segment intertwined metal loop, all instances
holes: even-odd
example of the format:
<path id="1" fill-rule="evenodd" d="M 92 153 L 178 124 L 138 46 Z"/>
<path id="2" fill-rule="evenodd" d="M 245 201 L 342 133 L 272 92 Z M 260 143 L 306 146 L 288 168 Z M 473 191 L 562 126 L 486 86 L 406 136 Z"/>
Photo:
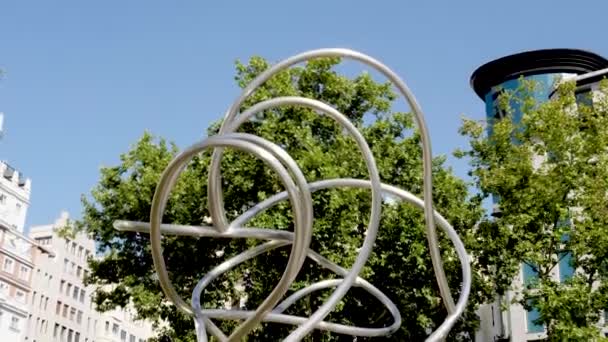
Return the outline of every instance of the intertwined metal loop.
<path id="1" fill-rule="evenodd" d="M 347 49 L 320 49 L 299 54 L 274 65 L 252 81 L 228 110 L 218 134 L 193 145 L 176 156 L 162 174 L 153 199 L 149 222 L 116 221 L 115 229 L 150 233 L 154 266 L 164 293 L 178 308 L 194 317 L 198 341 L 208 341 L 208 332 L 221 341 L 239 341 L 263 321 L 297 326 L 284 341 L 299 341 L 314 329 L 318 329 L 356 336 L 388 336 L 401 326 L 401 316 L 395 304 L 373 285 L 358 276 L 369 257 L 378 231 L 383 193 L 424 209 L 428 243 L 436 277 L 448 314 L 443 323 L 428 337 L 427 341 L 443 340 L 466 307 L 471 285 L 471 272 L 468 256 L 458 235 L 448 222 L 433 209 L 431 164 L 432 156 L 429 136 L 422 112 L 413 95 L 403 81 L 385 65 L 367 55 Z M 242 113 L 238 113 L 244 101 L 262 84 L 278 72 L 298 63 L 320 57 L 336 57 L 353 59 L 372 67 L 388 78 L 409 103 L 420 131 L 423 153 L 423 200 L 404 190 L 381 183 L 375 161 L 366 141 L 353 124 L 342 114 L 332 107 L 317 100 L 299 97 L 280 97 L 257 103 Z M 361 152 L 369 173 L 369 180 L 343 178 L 331 179 L 308 183 L 295 161 L 279 146 L 258 136 L 236 132 L 241 125 L 256 114 L 280 106 L 300 106 L 312 109 L 335 120 L 353 137 Z M 336 187 L 367 188 L 372 192 L 371 212 L 365 238 L 355 261 L 349 271 L 328 260 L 309 248 L 312 235 L 313 211 L 311 192 Z M 268 251 L 291 244 L 291 252 L 283 275 L 271 293 L 255 311 L 224 309 L 201 309 L 201 297 L 204 289 L 221 274 L 246 261 Z M 161 234 L 222 238 L 254 238 L 268 241 L 221 263 L 203 277 L 193 291 L 190 305 L 178 295 L 168 276 L 161 248 Z M 278 175 L 286 190 L 257 204 L 230 223 L 226 218 L 221 184 L 220 163 L 224 148 L 232 148 L 254 155 L 268 165 Z M 187 226 L 162 223 L 163 212 L 170 192 L 181 172 L 192 158 L 202 151 L 213 148 L 208 185 L 209 189 L 208 200 L 212 226 Z M 353 286 L 361 287 L 380 301 L 392 315 L 393 324 L 380 328 L 355 327 L 322 321 Z M 462 284 L 458 301 L 454 304 L 443 268 L 439 250 L 435 222 L 445 231 L 455 247 L 462 268 Z M 295 223 L 294 232 L 244 226 L 258 214 L 284 200 L 290 201 Z M 295 292 L 282 301 L 307 257 L 323 267 L 336 273 L 341 278 L 317 282 Z M 319 290 L 329 288 L 336 289 L 318 310 L 309 317 L 300 317 L 284 314 L 285 310 L 299 299 Z M 228 337 L 224 334 L 211 319 L 244 321 Z"/>

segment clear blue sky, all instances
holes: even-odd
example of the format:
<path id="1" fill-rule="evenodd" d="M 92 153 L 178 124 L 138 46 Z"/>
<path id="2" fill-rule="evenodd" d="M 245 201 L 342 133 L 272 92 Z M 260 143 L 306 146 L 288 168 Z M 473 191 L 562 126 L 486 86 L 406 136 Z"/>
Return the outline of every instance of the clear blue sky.
<path id="1" fill-rule="evenodd" d="M 327 0 L 291 1 L 40 1 L 36 2 L 0 0 L 0 68 L 6 72 L 0 83 L 0 111 L 5 113 L 6 136 L 0 143 L 0 159 L 5 160 L 34 180 L 27 225 L 50 223 L 64 208 L 77 217 L 81 212 L 80 195 L 89 192 L 98 179 L 100 166 L 115 164 L 119 156 L 147 130 L 172 140 L 184 147 L 201 138 L 208 124 L 220 116 L 238 92 L 233 80 L 235 60 L 261 55 L 274 61 L 304 50 L 322 47 L 348 47 L 363 51 L 382 60 L 404 77 L 416 95 L 427 115 L 435 154 L 447 154 L 467 142 L 457 134 L 461 114 L 477 118 L 483 118 L 483 105 L 470 89 L 469 76 L 477 66 L 494 58 L 524 50 L 555 47 L 584 48 L 608 57 L 605 24 L 608 2 L 582 5 L 564 1 L 331 1 Z M 450 163 L 461 177 L 466 173 L 466 163 L 451 159 Z"/>

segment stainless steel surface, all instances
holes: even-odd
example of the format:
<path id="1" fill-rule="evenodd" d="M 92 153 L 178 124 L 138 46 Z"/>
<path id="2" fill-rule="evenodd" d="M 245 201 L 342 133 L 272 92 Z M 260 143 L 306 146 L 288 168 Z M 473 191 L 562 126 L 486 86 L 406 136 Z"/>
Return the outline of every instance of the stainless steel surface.
<path id="1" fill-rule="evenodd" d="M 466 307 L 471 285 L 471 271 L 468 256 L 458 235 L 446 220 L 434 210 L 432 196 L 432 159 L 430 139 L 422 111 L 406 84 L 390 69 L 378 61 L 364 54 L 346 49 L 321 49 L 302 53 L 284 60 L 264 71 L 247 86 L 226 113 L 218 135 L 205 139 L 178 154 L 163 173 L 153 199 L 149 222 L 115 221 L 115 229 L 150 233 L 154 266 L 164 293 L 182 311 L 193 316 L 198 340 L 207 341 L 209 333 L 222 341 L 240 341 L 261 322 L 273 322 L 298 326 L 284 341 L 299 341 L 315 328 L 355 336 L 386 336 L 396 331 L 401 326 L 401 317 L 395 304 L 374 286 L 358 276 L 369 257 L 378 231 L 383 192 L 424 210 L 427 238 L 435 275 L 448 315 L 442 324 L 428 337 L 427 341 L 439 341 L 445 338 Z M 420 132 L 423 158 L 423 200 L 404 190 L 381 183 L 374 157 L 362 135 L 348 119 L 332 107 L 317 100 L 298 97 L 278 97 L 258 103 L 239 114 L 242 103 L 261 85 L 275 74 L 298 63 L 320 57 L 337 57 L 353 59 L 374 68 L 389 79 L 409 104 Z M 368 169 L 369 180 L 341 178 L 308 183 L 294 160 L 280 147 L 264 139 L 250 134 L 236 133 L 240 125 L 262 111 L 281 106 L 303 106 L 314 110 L 335 120 L 354 138 Z M 309 249 L 312 234 L 313 214 L 311 192 L 335 187 L 371 188 L 372 204 L 366 236 L 355 261 L 349 270 L 344 269 Z M 287 266 L 279 282 L 271 293 L 255 311 L 212 309 L 202 309 L 201 302 L 204 289 L 218 276 L 245 261 L 267 251 L 291 245 L 291 251 Z M 201 279 L 193 291 L 190 305 L 180 297 L 170 281 L 162 253 L 161 234 L 222 238 L 257 238 L 266 242 L 227 260 L 214 268 Z M 226 218 L 219 166 L 224 148 L 235 148 L 258 157 L 277 173 L 286 190 L 259 203 L 230 223 Z M 210 167 L 208 203 L 212 225 L 204 227 L 162 224 L 164 208 L 175 181 L 192 157 L 208 148 L 214 148 Z M 323 322 L 324 318 L 331 312 L 352 286 L 361 287 L 381 302 L 393 316 L 393 324 L 382 328 L 363 328 Z M 435 225 L 435 220 L 447 234 L 454 245 L 461 263 L 462 283 L 458 302 L 454 303 L 442 265 Z M 244 227 L 250 219 L 287 198 L 291 204 L 295 222 L 294 232 Z M 326 280 L 313 284 L 292 294 L 280 303 L 307 257 L 339 275 L 342 279 Z M 283 314 L 284 310 L 302 297 L 326 288 L 336 288 L 331 295 L 317 311 L 307 318 Z M 229 336 L 225 336 L 210 319 L 245 320 Z"/>

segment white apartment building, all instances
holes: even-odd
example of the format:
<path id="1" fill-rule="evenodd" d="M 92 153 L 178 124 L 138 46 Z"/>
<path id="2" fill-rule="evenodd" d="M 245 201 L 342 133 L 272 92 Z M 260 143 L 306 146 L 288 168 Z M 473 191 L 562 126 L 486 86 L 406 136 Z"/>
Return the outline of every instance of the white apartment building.
<path id="1" fill-rule="evenodd" d="M 5 162 L 0 162 L 0 225 L 4 226 L 18 232 L 23 233 L 27 210 L 29 206 L 30 202 L 31 180 L 22 176 L 18 171 Z"/>
<path id="2" fill-rule="evenodd" d="M 26 322 L 28 315 L 28 302 L 31 297 L 31 289 L 32 273 L 36 255 L 48 255 L 49 251 L 22 234 L 30 197 L 31 181 L 23 177 L 20 173 L 5 162 L 0 162 L 0 341 L 5 342 L 20 341 L 24 336 L 26 329 Z"/>
<path id="3" fill-rule="evenodd" d="M 32 227 L 30 231 L 30 238 L 54 252 L 56 257 L 48 257 L 44 255 L 37 256 L 33 278 L 33 295 L 29 305 L 30 312 L 27 324 L 27 333 L 23 340 L 29 342 L 143 342 L 153 336 L 151 323 L 144 321 L 136 321 L 130 310 L 116 310 L 104 313 L 97 312 L 91 300 L 93 288 L 82 283 L 88 273 L 87 258 L 93 257 L 95 249 L 94 242 L 82 233 L 71 239 L 58 236 L 58 230 L 69 224 L 69 216 L 64 211 L 54 224 Z"/>

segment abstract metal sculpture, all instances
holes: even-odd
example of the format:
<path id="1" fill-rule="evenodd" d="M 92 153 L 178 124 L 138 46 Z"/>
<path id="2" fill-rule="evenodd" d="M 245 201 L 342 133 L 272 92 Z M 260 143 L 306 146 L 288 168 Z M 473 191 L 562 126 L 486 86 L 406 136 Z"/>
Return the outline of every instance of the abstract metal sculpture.
<path id="1" fill-rule="evenodd" d="M 356 336 L 387 336 L 400 328 L 401 316 L 395 304 L 374 286 L 358 276 L 369 257 L 378 231 L 383 193 L 388 194 L 424 210 L 428 243 L 436 277 L 448 314 L 443 323 L 428 337 L 427 341 L 439 341 L 445 338 L 466 307 L 471 285 L 471 271 L 468 257 L 463 244 L 450 224 L 433 209 L 431 163 L 432 159 L 430 139 L 421 109 L 405 83 L 385 65 L 367 55 L 347 49 L 320 49 L 302 53 L 284 60 L 265 71 L 251 82 L 228 110 L 218 134 L 193 145 L 176 156 L 162 174 L 153 199 L 149 222 L 115 221 L 115 229 L 149 233 L 155 269 L 164 293 L 182 311 L 194 317 L 198 341 L 208 341 L 208 332 L 221 341 L 239 341 L 261 322 L 272 322 L 298 326 L 284 341 L 299 341 L 314 329 Z M 278 72 L 301 62 L 320 57 L 349 58 L 371 66 L 388 78 L 405 98 L 414 114 L 420 133 L 423 152 L 423 200 L 404 190 L 381 183 L 374 158 L 363 136 L 347 118 L 332 107 L 317 100 L 299 97 L 279 97 L 255 104 L 243 113 L 239 113 L 242 104 L 258 87 Z M 354 138 L 364 158 L 369 174 L 369 180 L 341 178 L 308 183 L 296 163 L 282 148 L 258 136 L 236 132 L 241 125 L 256 114 L 268 109 L 286 105 L 307 107 L 334 119 Z M 311 192 L 334 187 L 369 188 L 372 194 L 371 214 L 364 242 L 356 259 L 350 270 L 346 270 L 309 249 L 312 233 L 313 213 Z M 201 296 L 206 286 L 223 273 L 239 264 L 266 252 L 290 244 L 291 251 L 286 268 L 279 282 L 270 294 L 255 311 L 201 308 Z M 177 294 L 168 276 L 161 248 L 161 234 L 222 238 L 254 238 L 268 241 L 221 263 L 202 278 L 193 291 L 190 306 Z M 255 205 L 232 222 L 228 222 L 224 210 L 220 168 L 223 149 L 227 147 L 250 153 L 259 158 L 278 174 L 286 190 Z M 195 155 L 208 148 L 213 148 L 208 185 L 209 189 L 208 204 L 213 226 L 187 226 L 162 223 L 163 212 L 171 189 L 182 170 Z M 353 286 L 361 287 L 381 302 L 392 315 L 394 321 L 390 326 L 379 328 L 354 327 L 322 321 Z M 462 284 L 458 301 L 454 304 L 443 268 L 439 250 L 435 222 L 443 229 L 454 245 L 461 264 Z M 246 223 L 260 213 L 286 199 L 290 200 L 295 222 L 294 232 L 245 227 Z M 317 282 L 290 295 L 280 303 L 307 257 L 343 278 Z M 334 292 L 312 316 L 306 318 L 283 314 L 285 310 L 299 299 L 316 291 L 335 287 Z M 245 321 L 227 337 L 210 319 Z"/>

